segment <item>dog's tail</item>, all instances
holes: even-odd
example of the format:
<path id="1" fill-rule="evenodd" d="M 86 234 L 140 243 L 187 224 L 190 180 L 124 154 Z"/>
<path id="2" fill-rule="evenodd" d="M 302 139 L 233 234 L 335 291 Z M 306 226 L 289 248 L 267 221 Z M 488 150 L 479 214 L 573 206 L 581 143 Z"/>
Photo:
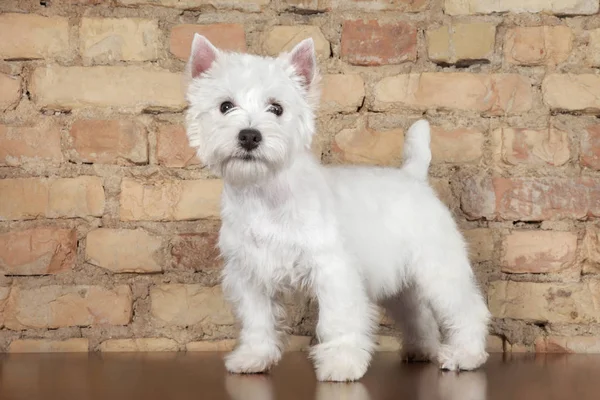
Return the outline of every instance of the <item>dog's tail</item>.
<path id="1" fill-rule="evenodd" d="M 428 170 L 431 161 L 430 138 L 430 127 L 429 122 L 423 119 L 416 122 L 410 127 L 405 136 L 403 155 L 403 170 L 419 180 L 427 180 Z"/>

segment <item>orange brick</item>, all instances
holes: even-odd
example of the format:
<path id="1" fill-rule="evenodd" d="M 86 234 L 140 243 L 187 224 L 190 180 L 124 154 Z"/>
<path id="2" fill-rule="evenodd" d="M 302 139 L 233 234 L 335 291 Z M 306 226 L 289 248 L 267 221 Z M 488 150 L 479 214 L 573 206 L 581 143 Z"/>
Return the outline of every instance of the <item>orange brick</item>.
<path id="1" fill-rule="evenodd" d="M 504 56 L 507 61 L 512 64 L 526 65 L 530 66 L 537 65 L 555 65 L 563 62 L 567 60 L 572 49 L 573 34 L 571 28 L 564 26 L 544 26 L 540 27 L 520 27 L 509 29 L 506 34 L 504 46 Z"/>
<path id="2" fill-rule="evenodd" d="M 201 164 L 194 149 L 190 147 L 184 126 L 180 125 L 162 125 L 158 127 L 157 136 L 156 155 L 158 164 L 170 167 L 186 167 Z"/>
<path id="3" fill-rule="evenodd" d="M 21 78 L 12 76 L 0 72 L 0 111 L 14 108 L 18 104 L 21 97 Z"/>
<path id="4" fill-rule="evenodd" d="M 59 340 L 37 339 L 18 339 L 12 341 L 8 348 L 8 353 L 58 353 L 88 352 L 89 346 L 88 338 L 74 338 L 73 339 Z"/>
<path id="5" fill-rule="evenodd" d="M 542 83 L 542 92 L 544 101 L 551 109 L 561 111 L 592 111 L 596 112 L 600 111 L 600 75 L 592 74 L 548 74 L 544 79 Z"/>
<path id="6" fill-rule="evenodd" d="M 30 163 L 45 163 L 46 165 L 59 164 L 63 159 L 61 148 L 61 141 L 60 130 L 58 126 L 51 122 L 43 121 L 35 127 L 21 127 L 0 125 L 0 165 L 17 166 Z"/>
<path id="7" fill-rule="evenodd" d="M 203 233 L 195 233 L 181 234 L 174 238 L 171 244 L 171 253 L 173 260 L 174 267 L 195 271 L 213 270 L 221 267 L 223 262 L 220 256 L 220 252 L 217 246 L 218 236 L 218 232 L 205 232 Z"/>
<path id="8" fill-rule="evenodd" d="M 575 266 L 575 262 L 577 246 L 577 235 L 570 232 L 542 231 L 515 231 L 504 238 L 503 243 L 501 270 L 508 273 L 545 273 L 560 272 Z"/>
<path id="9" fill-rule="evenodd" d="M 0 15 L 0 37 L 4 38 L 0 42 L 0 59 L 37 59 L 55 57 L 67 53 L 69 49 L 69 27 L 67 18 L 59 17 L 48 17 L 32 14 L 26 14 L 6 13 Z"/>
<path id="10" fill-rule="evenodd" d="M 587 127 L 584 133 L 581 137 L 581 165 L 597 170 L 600 170 L 600 125 L 593 125 Z"/>
<path id="11" fill-rule="evenodd" d="M 190 54 L 193 37 L 195 33 L 203 35 L 216 47 L 222 50 L 236 52 L 246 52 L 247 48 L 246 43 L 245 31 L 243 25 L 237 24 L 214 24 L 202 25 L 185 24 L 176 26 L 171 30 L 170 41 L 170 50 L 173 55 L 180 59 L 187 60 Z"/>
<path id="12" fill-rule="evenodd" d="M 495 146 L 496 157 L 507 164 L 514 165 L 521 165 L 542 166 L 547 165 L 560 166 L 565 164 L 569 161 L 571 154 L 571 148 L 567 132 L 561 131 L 551 127 L 548 129 L 540 130 L 522 129 L 504 128 L 494 131 L 493 135 Z"/>

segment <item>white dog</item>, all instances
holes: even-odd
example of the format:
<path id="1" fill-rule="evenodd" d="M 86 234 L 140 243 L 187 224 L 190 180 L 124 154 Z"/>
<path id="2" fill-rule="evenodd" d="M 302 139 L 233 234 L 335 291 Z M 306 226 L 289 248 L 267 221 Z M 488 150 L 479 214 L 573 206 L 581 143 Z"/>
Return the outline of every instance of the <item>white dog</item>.
<path id="1" fill-rule="evenodd" d="M 309 151 L 314 130 L 319 78 L 312 39 L 303 40 L 290 52 L 274 58 L 224 52 L 214 47 L 204 36 L 195 35 L 187 71 L 187 135 L 202 161 L 224 180 L 219 247 L 224 257 L 223 288 L 242 325 L 238 347 L 226 358 L 226 368 L 233 373 L 256 373 L 266 371 L 280 360 L 282 354 L 284 310 L 278 300 L 281 293 L 292 288 L 304 288 L 319 300 L 318 343 L 311 351 L 318 380 L 347 381 L 361 379 L 368 367 L 374 347 L 374 332 L 378 324 L 377 302 L 384 305 L 401 326 L 405 357 L 438 361 L 441 368 L 453 370 L 478 368 L 487 358 L 485 346 L 489 313 L 474 278 L 463 239 L 451 215 L 426 181 L 431 156 L 429 146 L 429 124 L 425 121 L 416 122 L 407 133 L 403 169 L 367 167 L 323 167 Z"/>

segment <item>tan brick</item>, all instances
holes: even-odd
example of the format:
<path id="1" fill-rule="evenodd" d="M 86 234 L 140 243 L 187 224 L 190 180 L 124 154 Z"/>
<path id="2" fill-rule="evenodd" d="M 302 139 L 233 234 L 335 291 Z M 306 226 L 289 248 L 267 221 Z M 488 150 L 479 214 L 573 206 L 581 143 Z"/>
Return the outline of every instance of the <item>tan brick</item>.
<path id="1" fill-rule="evenodd" d="M 179 346 L 177 342 L 171 339 L 165 338 L 137 338 L 133 339 L 113 339 L 104 341 L 100 344 L 99 349 L 102 352 L 170 352 L 179 350 Z"/>
<path id="2" fill-rule="evenodd" d="M 502 272 L 513 273 L 545 273 L 560 272 L 575 267 L 575 262 L 577 246 L 577 235 L 570 232 L 544 231 L 514 231 L 503 239 L 501 266 Z"/>
<path id="3" fill-rule="evenodd" d="M 520 27 L 509 29 L 506 33 L 504 45 L 504 57 L 509 63 L 514 64 L 531 66 L 538 65 L 554 65 L 567 61 L 572 49 L 573 34 L 571 28 L 564 26 L 543 26 L 541 27 Z"/>
<path id="4" fill-rule="evenodd" d="M 52 122 L 42 121 L 34 127 L 29 126 L 25 127 L 0 125 L 0 165 L 15 166 L 32 163 L 45 163 L 46 165 L 59 164 L 63 159 L 61 147 L 60 127 Z"/>
<path id="5" fill-rule="evenodd" d="M 490 115 L 520 114 L 532 109 L 532 97 L 531 84 L 527 78 L 516 74 L 496 74 L 492 75 L 467 73 L 427 73 L 415 74 L 403 74 L 384 78 L 375 85 L 375 110 L 385 110 L 391 107 L 406 107 L 414 109 L 423 110 L 434 108 L 454 110 L 475 111 Z"/>
<path id="6" fill-rule="evenodd" d="M 60 340 L 38 339 L 18 339 L 12 341 L 8 348 L 8 353 L 61 353 L 84 352 L 88 352 L 89 346 L 89 341 L 85 338 L 71 338 L 73 339 Z"/>
<path id="7" fill-rule="evenodd" d="M 21 78 L 19 77 L 11 76 L 0 72 L 0 111 L 5 111 L 5 110 L 14 108 L 19 102 L 21 97 Z"/>
<path id="8" fill-rule="evenodd" d="M 346 9 L 355 10 L 353 9 L 372 11 L 392 11 L 413 12 L 425 10 L 430 0 L 396 0 L 392 1 L 386 0 L 354 0 L 350 1 L 342 0 L 331 0 L 334 9 Z M 305 3 L 309 1 L 305 0 L 294 0 L 293 3 L 300 2 Z M 326 1 L 320 0 L 317 2 L 319 3 Z M 316 2 L 315 0 L 310 3 Z M 290 2 L 289 0 L 285 2 Z"/>
<path id="9" fill-rule="evenodd" d="M 489 229 L 481 228 L 477 228 L 462 232 L 468 245 L 471 262 L 478 262 L 489 261 L 493 259 L 494 243 L 492 233 Z"/>
<path id="10" fill-rule="evenodd" d="M 542 83 L 542 90 L 544 102 L 553 110 L 565 111 L 585 111 L 600 112 L 600 75 L 592 74 L 548 74 L 544 79 Z"/>
<path id="11" fill-rule="evenodd" d="M 214 8 L 218 10 L 238 10 L 252 12 L 257 12 L 262 10 L 269 4 L 271 0 L 238 0 L 234 1 L 228 0 L 117 0 L 117 3 L 126 6 L 151 5 L 155 6 L 158 5 L 171 8 L 196 10 L 205 8 L 210 10 L 210 9 Z"/>
<path id="12" fill-rule="evenodd" d="M 13 330 L 32 329 L 48 329 L 72 326 L 125 325 L 130 322 L 132 314 L 132 295 L 129 286 L 124 285 L 109 289 L 97 286 L 45 286 L 37 288 L 27 289 L 13 286 L 4 311 L 6 327 Z"/>
<path id="13" fill-rule="evenodd" d="M 310 336 L 304 336 L 290 335 L 287 339 L 285 350 L 287 352 L 294 352 L 305 351 L 309 350 L 313 338 Z"/>
<path id="14" fill-rule="evenodd" d="M 101 178 L 90 176 L 81 176 L 76 178 L 40 178 L 6 179 L 0 180 L 0 192 L 4 194 L 0 198 L 0 220 L 7 220 L 30 219 L 39 217 L 54 218 L 71 218 L 93 216 L 102 216 L 104 209 L 105 197 Z"/>
<path id="15" fill-rule="evenodd" d="M 99 228 L 88 233 L 86 243 L 86 261 L 116 273 L 134 272 L 139 273 L 150 273 L 162 271 L 165 260 L 164 242 L 161 238 L 151 235 L 142 229 L 119 229 Z"/>
<path id="16" fill-rule="evenodd" d="M 312 37 L 317 55 L 320 59 L 328 58 L 331 53 L 330 44 L 321 31 L 319 27 L 307 25 L 300 25 L 296 26 L 275 26 L 265 33 L 262 45 L 263 51 L 266 55 L 275 56 L 284 51 L 290 51 L 296 45 L 306 38 Z"/>
<path id="17" fill-rule="evenodd" d="M 493 335 L 489 335 L 487 336 L 486 345 L 486 351 L 489 353 L 503 353 L 504 351 L 504 341 L 501 337 Z"/>
<path id="18" fill-rule="evenodd" d="M 509 165 L 518 165 L 541 166 L 547 165 L 560 166 L 565 164 L 569 161 L 571 154 L 571 147 L 567 132 L 561 131 L 551 127 L 547 129 L 539 130 L 508 128 L 502 128 L 494 131 L 492 135 L 494 142 L 496 158 Z"/>
<path id="19" fill-rule="evenodd" d="M 479 60 L 489 60 L 494 52 L 495 43 L 496 25 L 489 23 L 457 23 L 449 26 L 445 26 L 432 30 L 426 32 L 428 55 L 429 59 L 436 62 L 448 64 L 464 63 Z"/>
<path id="20" fill-rule="evenodd" d="M 376 20 L 345 20 L 342 25 L 341 50 L 341 58 L 354 65 L 373 66 L 391 64 L 397 64 L 407 61 L 412 61 L 416 60 L 417 28 L 412 24 L 404 21 L 384 22 Z"/>
<path id="21" fill-rule="evenodd" d="M 397 337 L 393 336 L 389 336 L 379 335 L 377 338 L 376 352 L 397 352 L 401 350 L 402 346 L 401 340 Z"/>
<path id="22" fill-rule="evenodd" d="M 594 125 L 588 126 L 581 137 L 581 165 L 597 170 L 600 170 L 600 124 L 598 125 Z"/>
<path id="23" fill-rule="evenodd" d="M 538 353 L 600 353 L 600 336 L 573 336 L 567 337 L 557 336 L 539 337 L 535 343 L 535 351 Z"/>
<path id="24" fill-rule="evenodd" d="M 189 145 L 189 141 L 186 134 L 185 127 L 181 125 L 159 125 L 156 136 L 157 137 L 156 154 L 157 160 L 159 164 L 164 166 L 181 168 L 200 164 L 200 161 L 196 155 L 196 151 Z"/>
<path id="25" fill-rule="evenodd" d="M 600 226 L 587 226 L 582 245 L 583 267 L 583 273 L 600 274 Z"/>
<path id="26" fill-rule="evenodd" d="M 206 287 L 196 284 L 164 284 L 166 285 L 153 286 L 150 291 L 151 307 L 151 315 L 162 323 L 172 325 L 185 326 L 199 324 L 230 325 L 234 323 L 234 318 L 229 306 L 223 297 L 220 286 Z"/>
<path id="27" fill-rule="evenodd" d="M 320 110 L 327 113 L 333 113 L 338 112 L 349 113 L 356 112 L 363 103 L 365 95 L 364 81 L 360 75 L 354 74 L 328 74 L 323 76 L 322 85 L 322 93 L 320 105 Z"/>
<path id="28" fill-rule="evenodd" d="M 559 283 L 542 283 L 503 281 L 495 281 L 490 284 L 488 291 L 488 302 L 490 310 L 493 316 L 499 318 L 509 318 L 530 321 L 557 323 L 597 323 L 600 319 L 600 309 L 596 306 L 600 300 L 600 282 L 594 282 L 563 284 Z"/>
<path id="29" fill-rule="evenodd" d="M 98 64 L 111 63 L 115 61 L 148 61 L 157 59 L 159 53 L 160 33 L 157 21 L 137 18 L 90 18 L 84 17 L 81 21 L 79 33 L 80 40 L 79 49 L 84 62 Z"/>
<path id="30" fill-rule="evenodd" d="M 488 14 L 501 12 L 522 13 L 553 13 L 559 15 L 565 15 L 596 14 L 599 9 L 597 0 L 570 0 L 566 1 L 546 0 L 504 0 L 500 1 L 494 0 L 445 0 L 445 4 L 444 9 L 447 14 L 454 15 L 481 14 Z"/>
<path id="31" fill-rule="evenodd" d="M 448 178 L 430 178 L 429 181 L 432 187 L 440 200 L 446 205 L 452 209 L 455 205 L 455 199 L 451 188 L 450 183 Z"/>
<path id="32" fill-rule="evenodd" d="M 332 151 L 335 157 L 341 161 L 358 164 L 398 166 L 402 157 L 402 151 L 404 139 L 403 129 L 397 129 L 381 131 L 377 131 L 368 127 L 357 127 L 359 128 L 345 129 L 337 133 L 332 144 Z"/>
<path id="33" fill-rule="evenodd" d="M 217 218 L 220 214 L 220 196 L 222 189 L 222 181 L 217 179 L 205 180 L 187 180 L 146 183 L 126 178 L 122 181 L 120 202 L 121 206 L 120 212 L 121 220 L 127 221 L 136 220 L 152 220 L 156 221 L 169 220 L 191 220 L 207 218 Z"/>
<path id="34" fill-rule="evenodd" d="M 69 27 L 67 18 L 59 17 L 48 17 L 32 14 L 26 14 L 6 13 L 0 15 L 0 37 L 4 38 L 0 43 L 0 59 L 37 59 L 55 57 L 67 53 L 69 49 Z"/>
<path id="35" fill-rule="evenodd" d="M 77 240 L 76 231 L 72 229 L 50 228 L 36 228 L 25 230 L 8 232 L 0 235 L 0 272 L 7 275 L 37 275 L 54 274 L 71 269 L 75 266 L 77 251 Z"/>
<path id="36" fill-rule="evenodd" d="M 485 139 L 484 135 L 480 130 L 469 128 L 446 129 L 432 125 L 431 130 L 431 141 L 432 163 L 461 163 L 478 161 L 482 156 L 482 150 Z"/>
<path id="37" fill-rule="evenodd" d="M 587 50 L 587 54 L 590 65 L 596 67 L 600 67 L 600 27 L 589 31 L 589 42 Z"/>
<path id="38" fill-rule="evenodd" d="M 116 107 L 134 111 L 149 110 L 158 110 L 181 111 L 185 106 L 185 102 L 180 74 L 153 67 L 121 66 L 72 67 L 48 66 L 34 69 L 30 85 L 30 91 L 36 104 L 43 109 L 69 110 L 73 109 L 99 107 Z"/>
<path id="39" fill-rule="evenodd" d="M 10 294 L 11 288 L 9 287 L 0 287 L 0 327 L 1 329 L 4 325 L 4 312 L 6 303 Z"/>
<path id="40" fill-rule="evenodd" d="M 203 233 L 194 233 L 182 234 L 175 237 L 171 244 L 171 253 L 174 267 L 188 270 L 197 271 L 213 270 L 221 267 L 223 263 L 217 246 L 218 236 L 218 232 L 205 232 Z"/>
<path id="41" fill-rule="evenodd" d="M 236 52 L 246 52 L 247 48 L 244 26 L 240 24 L 229 24 L 223 23 L 221 24 L 210 24 L 204 25 L 184 24 L 175 26 L 171 31 L 170 38 L 170 51 L 174 56 L 183 60 L 187 60 L 190 55 L 192 41 L 195 33 L 203 35 L 216 47 L 222 50 Z"/>
<path id="42" fill-rule="evenodd" d="M 140 122 L 133 120 L 97 120 L 79 120 L 74 122 L 69 132 L 70 140 L 70 149 L 69 156 L 72 161 L 89 163 L 129 165 L 134 164 L 144 164 L 148 162 L 148 144 L 146 128 Z"/>
<path id="43" fill-rule="evenodd" d="M 198 351 L 201 352 L 228 352 L 234 349 L 236 343 L 236 339 L 223 339 L 225 340 L 209 341 L 203 341 L 191 342 L 186 344 L 186 350 L 194 352 Z"/>

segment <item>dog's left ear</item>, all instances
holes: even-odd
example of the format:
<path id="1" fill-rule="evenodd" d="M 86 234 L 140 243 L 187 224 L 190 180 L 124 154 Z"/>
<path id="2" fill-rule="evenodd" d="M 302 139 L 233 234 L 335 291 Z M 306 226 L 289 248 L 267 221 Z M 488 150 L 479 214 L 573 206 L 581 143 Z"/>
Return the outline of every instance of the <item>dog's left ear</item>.
<path id="1" fill-rule="evenodd" d="M 305 39 L 295 46 L 289 54 L 289 59 L 296 72 L 303 80 L 306 86 L 310 86 L 313 84 L 317 74 L 317 69 L 316 56 L 314 46 L 314 42 L 312 38 Z"/>

